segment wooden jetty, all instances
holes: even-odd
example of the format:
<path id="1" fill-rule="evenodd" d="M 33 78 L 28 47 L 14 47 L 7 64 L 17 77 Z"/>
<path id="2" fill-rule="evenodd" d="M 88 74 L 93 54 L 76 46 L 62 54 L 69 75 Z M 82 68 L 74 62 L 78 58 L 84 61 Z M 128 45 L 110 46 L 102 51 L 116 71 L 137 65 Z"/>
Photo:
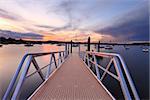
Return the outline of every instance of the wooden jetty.
<path id="1" fill-rule="evenodd" d="M 79 49 L 78 53 L 73 52 L 72 46 L 72 42 L 71 40 L 71 45 L 69 44 L 65 44 L 65 50 L 63 51 L 54 52 L 40 53 L 33 53 L 25 54 L 20 63 L 5 93 L 3 97 L 3 100 L 9 100 L 7 99 L 16 100 L 21 100 L 22 98 L 20 97 L 21 91 L 22 88 L 25 80 L 30 77 L 36 73 L 38 73 L 41 78 L 43 82 L 34 92 L 28 99 L 31 100 L 110 100 L 115 99 L 103 82 L 105 76 L 108 75 L 119 83 L 120 88 L 123 94 L 123 98 L 127 100 L 129 100 L 133 99 L 138 100 L 140 99 L 136 89 L 133 82 L 126 65 L 122 57 L 118 54 L 114 53 L 110 53 L 98 52 L 90 51 L 90 38 L 88 38 L 88 42 L 87 51 L 80 51 L 80 44 L 78 44 Z M 48 62 L 48 65 L 43 66 L 45 67 L 40 67 L 37 62 L 36 57 L 46 56 L 47 54 L 50 58 L 50 62 Z M 98 63 L 98 57 L 103 58 L 109 58 L 110 60 L 107 65 L 108 66 L 104 67 Z M 35 72 L 31 73 L 28 76 L 28 72 L 30 68 L 31 63 L 32 63 L 36 70 Z M 116 74 L 109 71 L 110 67 L 114 67 Z M 42 72 L 43 68 L 47 68 L 46 73 Z M 55 68 L 52 72 L 52 63 L 55 67 Z M 93 67 L 95 71 L 94 71 L 89 68 Z M 100 74 L 100 71 L 104 72 Z M 98 45 L 98 49 L 100 48 Z M 99 51 L 101 50 L 96 50 Z"/>
<path id="2" fill-rule="evenodd" d="M 48 80 L 38 91 L 31 96 L 31 100 L 63 100 L 69 99 L 67 100 L 101 100 L 99 99 L 106 100 L 110 100 L 113 98 L 109 94 L 105 89 L 94 76 L 86 66 L 82 60 L 80 58 L 78 54 L 71 54 L 68 58 L 61 66 Z"/>

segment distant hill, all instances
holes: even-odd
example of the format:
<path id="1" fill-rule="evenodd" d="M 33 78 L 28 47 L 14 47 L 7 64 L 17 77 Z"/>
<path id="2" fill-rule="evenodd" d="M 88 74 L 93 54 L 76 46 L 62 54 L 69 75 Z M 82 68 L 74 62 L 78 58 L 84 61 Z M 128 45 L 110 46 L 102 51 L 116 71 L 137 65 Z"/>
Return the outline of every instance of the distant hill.
<path id="1" fill-rule="evenodd" d="M 34 33 L 24 33 L 11 31 L 5 30 L 0 30 L 0 37 L 10 38 L 19 39 L 42 39 L 43 37 L 43 35 L 41 35 Z"/>

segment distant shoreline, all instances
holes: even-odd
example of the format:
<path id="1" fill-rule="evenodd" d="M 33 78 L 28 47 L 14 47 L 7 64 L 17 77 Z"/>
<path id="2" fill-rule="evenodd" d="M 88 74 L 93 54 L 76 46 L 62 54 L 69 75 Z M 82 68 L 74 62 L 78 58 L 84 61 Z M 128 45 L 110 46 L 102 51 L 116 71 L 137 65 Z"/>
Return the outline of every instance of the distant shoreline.
<path id="1" fill-rule="evenodd" d="M 45 41 L 36 41 L 22 40 L 23 39 L 18 40 L 11 38 L 5 39 L 7 38 L 1 37 L 0 38 L 0 44 L 5 44 L 3 45 L 8 44 L 58 44 L 71 43 L 70 41 L 65 42 L 67 41 L 51 41 L 53 40 Z M 129 43 L 131 42 L 127 43 L 122 43 L 117 42 L 115 43 L 116 42 L 109 43 L 104 42 L 106 43 L 103 42 L 99 44 L 101 45 L 141 45 L 150 46 L 150 41 L 146 41 L 144 42 L 135 42 Z M 74 44 L 87 44 L 87 42 L 71 42 Z M 95 45 L 99 43 L 97 42 L 98 43 L 95 42 L 91 42 L 92 45 Z"/>

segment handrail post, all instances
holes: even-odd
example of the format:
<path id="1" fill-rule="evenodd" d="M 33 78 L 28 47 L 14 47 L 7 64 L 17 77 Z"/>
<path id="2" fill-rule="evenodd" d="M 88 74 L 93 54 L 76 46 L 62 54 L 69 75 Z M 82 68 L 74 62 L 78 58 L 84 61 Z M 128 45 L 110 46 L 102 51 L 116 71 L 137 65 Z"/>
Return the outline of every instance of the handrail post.
<path id="1" fill-rule="evenodd" d="M 65 52 L 63 52 L 63 62 L 65 59 Z"/>
<path id="2" fill-rule="evenodd" d="M 89 59 L 90 61 L 89 55 L 87 52 L 87 59 L 88 67 L 90 67 L 90 62 Z"/>
<path id="3" fill-rule="evenodd" d="M 59 67 L 59 63 L 60 65 L 62 61 L 61 55 L 61 52 L 59 52 L 58 57 L 58 65 Z"/>
<path id="4" fill-rule="evenodd" d="M 97 45 L 97 52 L 100 52 L 100 40 Z"/>
<path id="5" fill-rule="evenodd" d="M 78 44 L 79 50 L 79 55 L 80 53 L 80 43 Z"/>
<path id="6" fill-rule="evenodd" d="M 72 39 L 70 43 L 71 43 L 70 53 L 72 53 L 72 44 L 73 46 L 72 42 L 73 44 Z"/>
<path id="7" fill-rule="evenodd" d="M 70 50 L 69 46 L 69 42 L 68 44 L 68 48 L 67 52 L 68 50 L 68 56 L 69 54 L 69 48 Z"/>
<path id="8" fill-rule="evenodd" d="M 4 95 L 3 100 L 6 100 L 9 95 L 9 94 L 11 91 L 11 90 L 13 87 L 16 81 L 20 71 L 24 62 L 28 55 L 27 53 L 22 59 L 18 67 L 18 69 L 17 69 L 15 74 L 10 82 L 10 83 Z"/>
<path id="9" fill-rule="evenodd" d="M 86 61 L 86 53 L 83 54 L 84 59 L 83 59 L 85 63 Z"/>
<path id="10" fill-rule="evenodd" d="M 87 51 L 90 51 L 90 37 L 88 37 L 88 46 Z"/>
<path id="11" fill-rule="evenodd" d="M 99 70 L 97 64 L 97 60 L 95 55 L 93 53 L 92 55 L 94 58 L 95 66 L 97 78 L 100 80 L 100 75 Z"/>
<path id="12" fill-rule="evenodd" d="M 47 72 L 46 78 L 47 80 L 49 76 L 51 71 L 51 67 L 53 56 L 51 55 L 49 66 Z"/>
<path id="13" fill-rule="evenodd" d="M 121 56 L 120 55 L 116 56 L 119 58 L 122 64 L 122 66 L 123 68 L 129 83 L 134 96 L 136 100 L 140 100 L 139 96 L 133 82 L 130 76 L 130 73 L 129 73 L 125 63 L 124 62 Z"/>
<path id="14" fill-rule="evenodd" d="M 63 62 L 62 55 L 60 51 L 60 55 L 61 63 Z"/>
<path id="15" fill-rule="evenodd" d="M 52 54 L 54 61 L 55 67 L 57 68 L 56 58 L 55 57 L 54 53 L 52 53 Z"/>
<path id="16" fill-rule="evenodd" d="M 66 58 L 68 54 L 67 47 L 68 49 L 67 44 L 67 42 L 65 45 L 65 56 Z"/>
<path id="17" fill-rule="evenodd" d="M 27 73 L 32 60 L 32 55 L 30 55 L 26 65 L 20 77 L 17 85 L 13 94 L 12 99 L 12 100 L 16 100 L 18 97 L 20 92 L 18 91 L 21 89 L 21 85 L 22 86 L 25 79 L 25 77 Z"/>
<path id="18" fill-rule="evenodd" d="M 123 93 L 125 97 L 125 99 L 132 100 L 131 96 L 130 95 L 129 90 L 128 90 L 126 82 L 123 75 L 122 71 L 120 67 L 119 62 L 117 58 L 118 57 L 113 57 L 112 60 L 113 58 L 114 65 L 116 70 L 119 77 L 121 87 L 123 91 Z"/>

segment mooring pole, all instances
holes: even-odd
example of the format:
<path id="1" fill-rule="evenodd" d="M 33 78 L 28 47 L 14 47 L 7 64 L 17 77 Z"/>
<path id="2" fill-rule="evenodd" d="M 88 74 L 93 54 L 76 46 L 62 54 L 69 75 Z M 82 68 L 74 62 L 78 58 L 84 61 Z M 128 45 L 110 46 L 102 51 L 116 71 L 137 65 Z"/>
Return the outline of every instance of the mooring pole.
<path id="1" fill-rule="evenodd" d="M 90 51 L 90 37 L 88 37 L 88 46 L 87 51 Z"/>
<path id="2" fill-rule="evenodd" d="M 78 45 L 79 49 L 79 54 L 80 52 L 80 42 Z"/>
<path id="3" fill-rule="evenodd" d="M 97 47 L 97 52 L 100 52 L 100 40 Z"/>
<path id="4" fill-rule="evenodd" d="M 66 53 L 68 53 L 67 50 L 67 43 L 65 43 L 65 56 L 66 58 L 68 54 Z"/>
<path id="5" fill-rule="evenodd" d="M 72 53 L 72 43 L 73 43 L 71 39 L 71 46 L 70 53 Z"/>
<path id="6" fill-rule="evenodd" d="M 69 54 L 69 42 L 68 45 L 68 51 L 67 49 L 68 52 L 68 56 Z"/>

